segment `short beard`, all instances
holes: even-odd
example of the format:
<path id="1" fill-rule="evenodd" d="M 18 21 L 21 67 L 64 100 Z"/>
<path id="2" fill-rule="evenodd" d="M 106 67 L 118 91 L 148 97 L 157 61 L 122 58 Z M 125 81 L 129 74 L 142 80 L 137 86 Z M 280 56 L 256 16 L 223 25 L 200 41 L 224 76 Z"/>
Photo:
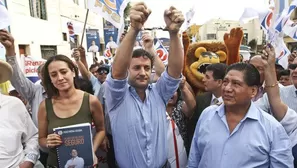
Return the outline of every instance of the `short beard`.
<path id="1" fill-rule="evenodd" d="M 148 87 L 149 83 L 149 78 L 147 84 L 146 86 L 141 85 L 140 87 L 134 80 L 132 80 L 128 79 L 128 84 L 136 89 L 144 89 L 144 90 Z"/>

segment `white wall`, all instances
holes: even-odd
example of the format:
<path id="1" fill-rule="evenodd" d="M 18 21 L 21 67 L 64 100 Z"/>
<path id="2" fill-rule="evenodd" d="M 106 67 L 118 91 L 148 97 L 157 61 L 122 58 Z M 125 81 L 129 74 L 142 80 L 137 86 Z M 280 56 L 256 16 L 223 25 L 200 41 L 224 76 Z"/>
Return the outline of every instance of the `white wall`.
<path id="1" fill-rule="evenodd" d="M 52 45 L 57 46 L 57 54 L 64 54 L 69 56 L 71 52 L 70 47 L 68 35 L 68 31 L 66 23 L 71 20 L 74 24 L 74 28 L 77 28 L 76 34 L 79 35 L 79 40 L 81 39 L 84 20 L 85 20 L 86 11 L 85 7 L 84 0 L 79 0 L 79 5 L 74 4 L 72 0 L 46 0 L 47 16 L 47 20 L 43 20 L 38 18 L 34 18 L 30 16 L 29 0 L 7 0 L 7 4 L 8 10 L 12 17 L 11 32 L 15 39 L 15 43 L 17 52 L 17 56 L 19 54 L 18 49 L 18 44 L 25 45 L 30 45 L 30 50 L 28 54 L 32 55 L 34 57 L 41 57 L 41 52 L 40 45 Z M 102 18 L 90 11 L 86 28 L 95 28 L 100 30 L 100 37 L 103 37 L 103 29 Z M 67 37 L 68 41 L 63 41 L 62 31 L 63 32 L 67 33 Z M 86 40 L 84 39 L 83 47 L 86 47 Z M 79 17 L 75 17 L 76 14 Z"/>
<path id="2" fill-rule="evenodd" d="M 263 32 L 260 28 L 260 25 L 258 21 L 257 20 L 253 20 L 246 24 L 242 25 L 239 24 L 239 22 L 233 21 L 224 20 L 220 20 L 216 19 L 209 22 L 202 26 L 199 31 L 199 34 L 201 38 L 201 40 L 205 41 L 209 40 L 207 38 L 207 34 L 216 34 L 217 38 L 217 40 L 222 41 L 223 41 L 223 37 L 225 33 L 229 33 L 232 28 L 238 27 L 242 27 L 244 33 L 248 33 L 248 42 L 252 40 L 253 39 L 257 39 L 259 46 L 262 42 L 262 38 Z M 218 27 L 221 27 L 222 29 L 217 30 Z"/>

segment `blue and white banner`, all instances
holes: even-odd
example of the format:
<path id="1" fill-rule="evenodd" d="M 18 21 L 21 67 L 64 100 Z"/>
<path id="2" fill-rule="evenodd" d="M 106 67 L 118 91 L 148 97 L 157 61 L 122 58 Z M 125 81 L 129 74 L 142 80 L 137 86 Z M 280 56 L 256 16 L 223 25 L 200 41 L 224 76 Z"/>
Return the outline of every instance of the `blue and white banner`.
<path id="1" fill-rule="evenodd" d="M 276 0 L 278 1 L 273 0 L 269 0 L 269 4 L 270 8 L 274 11 L 275 16 L 276 14 L 276 19 L 280 17 L 282 13 L 285 9 L 286 8 L 289 6 L 289 0 Z"/>
<path id="2" fill-rule="evenodd" d="M 104 24 L 103 26 L 104 30 L 104 34 L 105 48 L 107 49 L 109 48 L 116 49 L 118 46 L 116 42 L 117 42 L 118 34 L 118 29 L 116 27 L 106 20 L 104 20 Z"/>
<path id="3" fill-rule="evenodd" d="M 120 29 L 122 23 L 123 25 L 124 23 L 124 19 L 123 14 L 124 16 L 124 10 L 130 0 L 88 0 L 88 8 L 93 11 L 99 14 L 105 19 L 113 24 L 116 28 Z"/>
<path id="4" fill-rule="evenodd" d="M 87 29 L 86 32 L 87 47 L 87 51 L 90 52 L 99 52 L 100 50 L 100 40 L 99 33 L 98 29 Z"/>
<path id="5" fill-rule="evenodd" d="M 287 35 L 294 39 L 295 40 L 297 40 L 297 34 L 296 36 L 297 31 L 297 27 L 295 22 L 290 19 L 291 14 L 293 13 L 296 8 L 297 4 L 297 0 L 294 0 L 290 5 L 290 6 L 285 9 L 282 13 L 282 14 L 279 18 L 276 23 L 276 27 L 275 28 L 278 32 L 282 32 Z"/>
<path id="6" fill-rule="evenodd" d="M 280 64 L 281 65 L 286 69 L 288 66 L 288 56 L 291 54 L 289 50 L 284 42 L 283 37 L 277 37 L 278 44 L 275 48 L 276 56 L 276 63 Z"/>

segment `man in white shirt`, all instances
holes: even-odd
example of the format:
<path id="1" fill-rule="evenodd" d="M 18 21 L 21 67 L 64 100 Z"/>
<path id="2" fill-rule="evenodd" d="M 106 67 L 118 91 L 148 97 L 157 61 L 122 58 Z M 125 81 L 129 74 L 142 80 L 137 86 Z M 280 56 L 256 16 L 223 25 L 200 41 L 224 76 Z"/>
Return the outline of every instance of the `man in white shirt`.
<path id="1" fill-rule="evenodd" d="M 6 168 L 16 167 L 23 168 L 43 168 L 43 166 L 37 161 L 39 157 L 38 131 L 33 122 L 22 101 L 16 97 L 0 94 L 0 114 L 1 118 L 0 123 L 0 163 L 1 167 Z M 7 63 L 3 61 L 0 61 L 0 84 L 10 79 L 12 75 L 12 67 Z"/>
<path id="2" fill-rule="evenodd" d="M 113 38 L 111 35 L 109 39 L 111 40 L 106 44 L 106 48 L 112 49 L 116 49 L 118 46 L 115 42 L 114 40 L 113 42 Z"/>
<path id="3" fill-rule="evenodd" d="M 95 41 L 91 41 L 93 42 L 90 44 L 93 44 L 89 47 L 88 51 L 91 52 L 95 53 L 93 52 L 99 52 L 99 48 L 96 44 Z"/>
<path id="4" fill-rule="evenodd" d="M 84 168 L 84 162 L 83 158 L 79 157 L 78 158 L 78 153 L 76 149 L 72 149 L 71 154 L 72 158 L 68 160 L 65 166 L 65 168 Z"/>
<path id="5" fill-rule="evenodd" d="M 22 97 L 28 101 L 31 107 L 32 115 L 32 120 L 36 127 L 38 127 L 38 120 L 37 118 L 39 105 L 47 96 L 44 87 L 40 84 L 35 85 L 34 83 L 27 78 L 26 77 L 22 71 L 22 70 L 18 63 L 16 53 L 14 41 L 14 39 L 10 33 L 5 30 L 0 30 L 0 42 L 4 47 L 5 45 L 6 55 L 6 61 L 10 64 L 13 69 L 13 73 L 11 78 L 10 81 L 12 85 L 18 92 Z M 47 155 L 47 149 L 41 148 L 41 155 L 39 159 L 44 165 L 45 166 L 46 165 Z"/>

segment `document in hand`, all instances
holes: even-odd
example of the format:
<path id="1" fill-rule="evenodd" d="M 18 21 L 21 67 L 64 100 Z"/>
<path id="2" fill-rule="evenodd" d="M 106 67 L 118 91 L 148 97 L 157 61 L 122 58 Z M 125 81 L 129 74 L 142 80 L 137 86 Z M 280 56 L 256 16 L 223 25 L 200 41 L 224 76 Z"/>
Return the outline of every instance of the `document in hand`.
<path id="1" fill-rule="evenodd" d="M 62 143 L 61 145 L 57 147 L 57 153 L 58 157 L 59 167 L 74 167 L 79 168 L 92 167 L 93 165 L 93 156 L 94 158 L 92 135 L 91 129 L 91 125 L 88 123 L 82 123 L 84 124 L 79 124 L 62 127 L 54 128 L 54 132 L 61 136 Z"/>

